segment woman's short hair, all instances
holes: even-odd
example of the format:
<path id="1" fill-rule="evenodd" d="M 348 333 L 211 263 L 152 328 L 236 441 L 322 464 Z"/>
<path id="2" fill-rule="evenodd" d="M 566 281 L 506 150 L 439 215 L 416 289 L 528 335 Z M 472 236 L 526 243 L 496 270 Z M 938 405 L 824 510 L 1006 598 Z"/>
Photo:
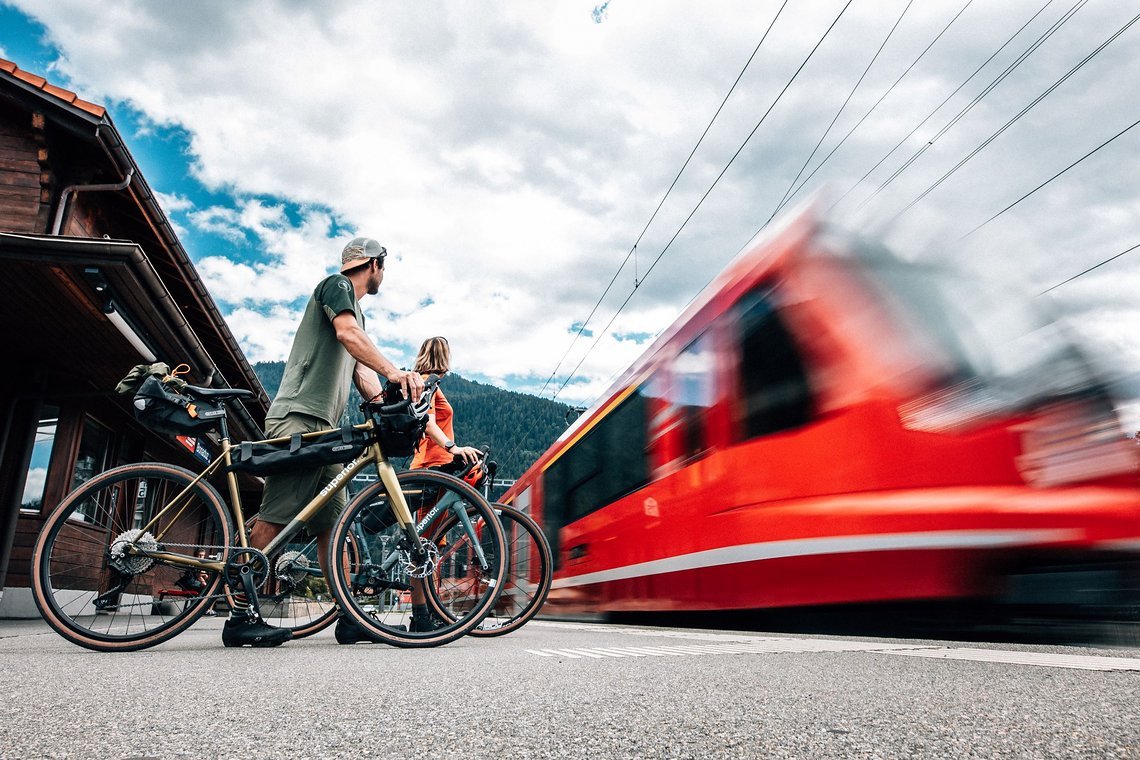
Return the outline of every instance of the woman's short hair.
<path id="1" fill-rule="evenodd" d="M 442 337 L 433 337 L 424 341 L 417 356 L 414 367 L 415 371 L 423 374 L 448 372 L 450 368 L 450 352 L 449 345 L 446 339 Z"/>

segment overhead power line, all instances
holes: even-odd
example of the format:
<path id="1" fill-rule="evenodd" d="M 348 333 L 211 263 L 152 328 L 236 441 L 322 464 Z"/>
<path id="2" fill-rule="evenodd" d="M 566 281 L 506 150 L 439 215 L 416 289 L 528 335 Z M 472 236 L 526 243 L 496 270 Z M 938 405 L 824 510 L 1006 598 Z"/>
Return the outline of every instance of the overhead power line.
<path id="1" fill-rule="evenodd" d="M 962 236 L 959 240 L 964 239 L 1002 215 L 1062 175 L 1099 151 L 1140 124 L 1140 119 L 1130 125 L 1096 147 L 1019 198 L 984 221 Z"/>
<path id="2" fill-rule="evenodd" d="M 1129 248 L 1067 279 L 1041 292 L 1039 295 L 1043 295 L 1049 292 L 1081 277 L 1104 265 L 1109 263 L 1140 247 L 1139 243 Z"/>
<path id="3" fill-rule="evenodd" d="M 583 355 L 573 370 L 555 393 L 553 399 L 565 388 L 585 360 L 596 347 L 625 307 L 636 293 L 638 288 L 650 274 L 719 182 L 802 71 L 830 34 L 854 0 L 848 0 L 824 33 L 762 116 L 677 230 L 655 258 L 640 281 L 633 288 L 595 340 Z"/>
<path id="4" fill-rule="evenodd" d="M 875 63 L 912 5 L 915 0 L 908 0 L 906 5 L 859 77 L 813 149 L 806 159 L 770 216 L 763 226 L 767 226 L 790 198 L 797 183 L 845 109 Z"/>
<path id="5" fill-rule="evenodd" d="M 943 136 L 1015 70 L 1019 67 L 1086 4 L 1089 0 L 1079 0 L 1047 29 L 1025 50 L 1019 55 L 995 78 L 932 137 L 928 140 L 886 179 L 879 186 L 873 193 L 862 201 L 857 208 L 862 208 L 881 192 L 920 158 Z"/>
<path id="6" fill-rule="evenodd" d="M 578 330 L 567 349 L 538 393 L 540 396 L 554 378 L 557 372 L 621 273 L 672 191 L 714 123 L 768 36 L 789 1 L 785 0 L 777 12 L 705 128 L 695 145 L 674 178 L 631 248 L 587 317 L 580 325 Z"/>
<path id="7" fill-rule="evenodd" d="M 894 216 L 892 221 L 908 211 L 976 156 L 1009 128 L 1102 51 L 1136 22 L 1140 18 L 1140 14 L 1137 14 L 1065 74 L 1039 95 L 949 170 Z"/>
<path id="8" fill-rule="evenodd" d="M 833 208 L 841 202 L 872 173 L 908 140 L 948 102 L 971 81 L 1042 13 L 1055 1 L 1048 1 L 980 65 L 916 126 L 869 169 L 838 198 L 829 208 Z M 911 64 L 871 108 L 800 185 L 795 191 L 798 192 L 851 135 L 901 81 L 968 7 L 969 2 L 951 20 L 919 56 Z"/>

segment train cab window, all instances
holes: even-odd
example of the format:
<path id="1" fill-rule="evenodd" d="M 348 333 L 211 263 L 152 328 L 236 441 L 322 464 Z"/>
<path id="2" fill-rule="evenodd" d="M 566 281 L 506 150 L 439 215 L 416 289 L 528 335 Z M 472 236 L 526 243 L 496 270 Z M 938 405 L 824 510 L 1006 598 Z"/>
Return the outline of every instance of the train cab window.
<path id="1" fill-rule="evenodd" d="M 641 487 L 649 480 L 646 452 L 646 398 L 638 389 L 611 411 L 588 432 L 566 450 L 547 470 L 544 477 L 544 517 L 560 526 L 570 523 Z"/>
<path id="2" fill-rule="evenodd" d="M 712 337 L 706 334 L 689 344 L 671 364 L 672 380 L 669 393 L 671 405 L 677 410 L 680 420 L 683 451 L 683 458 L 689 459 L 708 449 L 708 435 L 707 426 L 709 411 L 715 401 L 714 377 L 715 359 Z"/>
<path id="3" fill-rule="evenodd" d="M 738 305 L 736 322 L 739 332 L 739 413 L 743 437 L 751 438 L 794 428 L 807 423 L 811 418 L 812 402 L 809 383 L 802 359 L 791 335 L 784 326 L 769 289 L 750 293 Z"/>

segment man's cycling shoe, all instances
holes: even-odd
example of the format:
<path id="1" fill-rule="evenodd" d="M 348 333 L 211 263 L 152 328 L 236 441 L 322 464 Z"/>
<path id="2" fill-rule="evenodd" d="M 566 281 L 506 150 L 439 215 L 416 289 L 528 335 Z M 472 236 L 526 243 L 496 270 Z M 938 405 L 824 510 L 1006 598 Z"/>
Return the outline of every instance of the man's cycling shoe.
<path id="1" fill-rule="evenodd" d="M 423 617 L 412 616 L 409 632 L 431 632 L 439 629 L 445 626 L 445 623 L 433 615 L 429 614 Z"/>
<path id="2" fill-rule="evenodd" d="M 259 618 L 249 617 L 244 619 L 228 619 L 223 629 L 222 639 L 225 647 L 239 647 L 243 646 L 260 647 L 274 647 L 282 644 L 292 638 L 292 630 L 270 626 Z"/>
<path id="3" fill-rule="evenodd" d="M 338 618 L 335 630 L 335 637 L 338 644 L 354 644 L 363 642 L 372 643 L 385 643 L 384 639 L 361 626 L 353 620 L 343 614 Z M 405 630 L 404 626 L 387 626 L 399 630 Z"/>

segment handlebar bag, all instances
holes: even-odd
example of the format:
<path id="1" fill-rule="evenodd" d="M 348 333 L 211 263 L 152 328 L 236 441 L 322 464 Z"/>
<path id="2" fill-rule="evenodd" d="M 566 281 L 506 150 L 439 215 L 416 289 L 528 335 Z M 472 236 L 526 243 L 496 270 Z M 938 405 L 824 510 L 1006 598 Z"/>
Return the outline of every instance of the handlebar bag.
<path id="1" fill-rule="evenodd" d="M 301 433 L 294 433 L 288 441 L 279 443 L 243 442 L 231 448 L 231 464 L 227 470 L 262 475 L 269 475 L 351 461 L 361 454 L 370 441 L 366 431 L 347 426 L 304 440 Z"/>
<path id="2" fill-rule="evenodd" d="M 226 413 L 224 407 L 219 403 L 208 402 L 180 393 L 155 375 L 148 375 L 138 387 L 133 399 L 134 412 L 137 420 L 156 432 L 173 436 L 183 435 L 200 436 L 214 429 Z"/>
<path id="3" fill-rule="evenodd" d="M 385 411 L 378 414 L 378 437 L 382 450 L 387 457 L 407 457 L 414 453 L 424 435 L 428 419 L 426 415 L 421 416 L 415 415 L 410 399 L 405 399 L 399 403 L 385 408 Z"/>

